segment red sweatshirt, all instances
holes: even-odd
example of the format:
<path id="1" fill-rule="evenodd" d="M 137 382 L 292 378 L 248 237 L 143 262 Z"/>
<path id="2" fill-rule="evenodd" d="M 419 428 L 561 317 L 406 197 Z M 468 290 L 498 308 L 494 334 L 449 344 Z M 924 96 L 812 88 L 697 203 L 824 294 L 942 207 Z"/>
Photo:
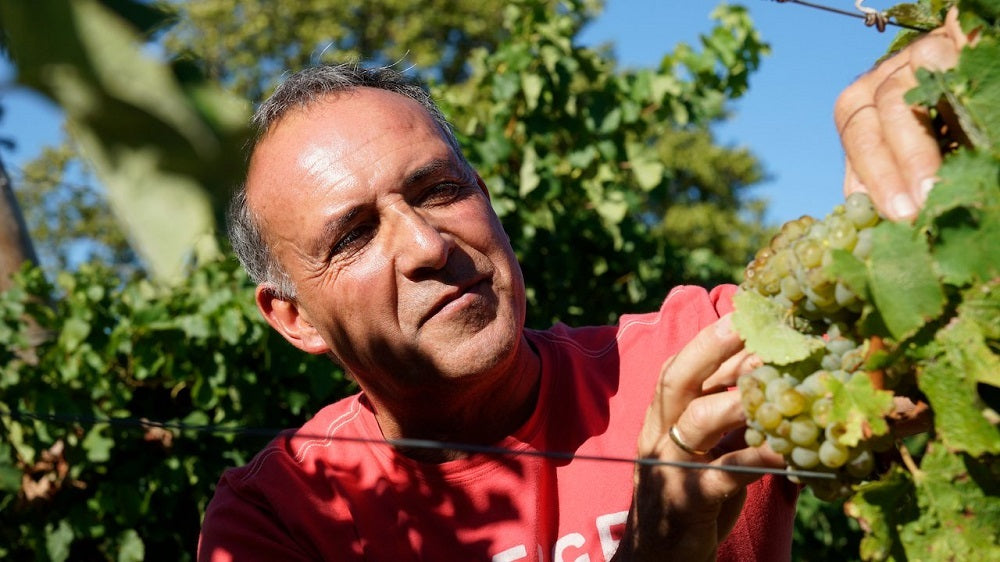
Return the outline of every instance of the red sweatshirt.
<path id="1" fill-rule="evenodd" d="M 378 440 L 382 437 L 373 413 L 363 393 L 328 406 L 298 430 L 279 437 L 245 466 L 224 473 L 206 515 L 198 552 L 199 560 L 473 561 L 594 562 L 611 558 L 622 534 L 632 494 L 633 464 L 579 459 L 556 460 L 532 456 L 475 454 L 465 459 L 438 464 L 421 463 L 405 457 L 384 444 L 347 439 Z M 682 348 L 699 330 L 730 310 L 731 286 L 709 292 L 697 287 L 679 287 L 670 293 L 658 313 L 623 316 L 617 326 L 574 328 L 558 325 L 549 330 L 525 332 L 541 356 L 541 388 L 535 413 L 516 433 L 494 445 L 515 451 L 560 451 L 577 455 L 634 458 L 638 434 L 663 362 Z M 751 486 L 741 519 L 719 551 L 719 559 L 738 561 L 777 561 L 789 559 L 796 487 L 780 477 L 766 477 Z"/>

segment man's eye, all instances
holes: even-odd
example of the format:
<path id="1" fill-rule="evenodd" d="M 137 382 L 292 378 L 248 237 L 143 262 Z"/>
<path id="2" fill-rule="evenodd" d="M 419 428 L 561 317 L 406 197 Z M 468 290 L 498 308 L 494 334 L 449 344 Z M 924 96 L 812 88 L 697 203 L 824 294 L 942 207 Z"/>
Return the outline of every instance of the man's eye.
<path id="1" fill-rule="evenodd" d="M 447 204 L 459 198 L 463 192 L 463 186 L 455 183 L 441 183 L 430 188 L 426 191 L 421 199 L 421 203 L 434 205 Z"/>
<path id="2" fill-rule="evenodd" d="M 331 250 L 331 255 L 336 256 L 347 253 L 350 253 L 359 249 L 373 236 L 376 228 L 372 225 L 361 225 L 352 229 L 335 244 Z"/>

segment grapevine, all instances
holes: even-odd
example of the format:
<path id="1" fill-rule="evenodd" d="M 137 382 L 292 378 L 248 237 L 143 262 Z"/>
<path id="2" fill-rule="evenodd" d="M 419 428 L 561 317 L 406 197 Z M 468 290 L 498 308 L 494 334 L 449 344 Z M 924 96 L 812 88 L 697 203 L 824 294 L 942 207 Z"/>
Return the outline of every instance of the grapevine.
<path id="1" fill-rule="evenodd" d="M 883 221 L 865 195 L 854 193 L 822 220 L 806 217 L 787 223 L 748 266 L 735 302 L 734 326 L 765 365 L 740 378 L 738 385 L 747 421 L 745 438 L 749 446 L 767 446 L 784 457 L 790 468 L 827 473 L 831 478 L 802 479 L 820 498 L 850 497 L 844 509 L 867 531 L 860 552 L 865 559 L 926 560 L 1000 559 L 1000 247 L 1000 64 L 1000 5 L 996 2 L 958 2 L 963 28 L 977 39 L 962 51 L 957 67 L 943 72 L 918 71 L 918 85 L 906 98 L 928 109 L 940 131 L 944 162 L 925 205 L 913 223 Z M 947 2 L 926 1 L 893 8 L 893 16 L 924 27 L 940 25 Z M 900 403 L 929 409 L 929 428 L 914 439 L 894 430 Z M 906 32 L 896 42 L 897 48 L 916 37 Z"/>

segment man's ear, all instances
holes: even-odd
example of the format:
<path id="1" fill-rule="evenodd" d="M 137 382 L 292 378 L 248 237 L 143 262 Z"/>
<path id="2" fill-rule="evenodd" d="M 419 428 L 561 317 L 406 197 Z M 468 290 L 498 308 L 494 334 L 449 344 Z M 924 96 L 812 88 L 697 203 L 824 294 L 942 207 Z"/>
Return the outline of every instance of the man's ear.
<path id="1" fill-rule="evenodd" d="M 486 196 L 489 201 L 490 199 L 490 193 L 484 181 L 478 173 L 479 172 L 475 172 L 475 177 L 478 185 L 483 192 Z"/>
<path id="2" fill-rule="evenodd" d="M 295 347 L 310 354 L 321 354 L 331 352 L 330 348 L 294 300 L 283 298 L 271 287 L 263 284 L 256 287 L 255 298 L 257 307 L 270 325 Z"/>

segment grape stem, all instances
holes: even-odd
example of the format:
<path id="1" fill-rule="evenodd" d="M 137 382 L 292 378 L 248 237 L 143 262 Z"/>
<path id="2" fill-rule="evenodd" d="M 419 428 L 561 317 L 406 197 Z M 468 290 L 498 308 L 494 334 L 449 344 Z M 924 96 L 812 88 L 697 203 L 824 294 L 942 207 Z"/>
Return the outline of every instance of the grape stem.
<path id="1" fill-rule="evenodd" d="M 915 480 L 921 477 L 922 473 L 916 464 L 904 443 L 899 441 L 898 448 L 902 461 L 909 471 Z"/>

